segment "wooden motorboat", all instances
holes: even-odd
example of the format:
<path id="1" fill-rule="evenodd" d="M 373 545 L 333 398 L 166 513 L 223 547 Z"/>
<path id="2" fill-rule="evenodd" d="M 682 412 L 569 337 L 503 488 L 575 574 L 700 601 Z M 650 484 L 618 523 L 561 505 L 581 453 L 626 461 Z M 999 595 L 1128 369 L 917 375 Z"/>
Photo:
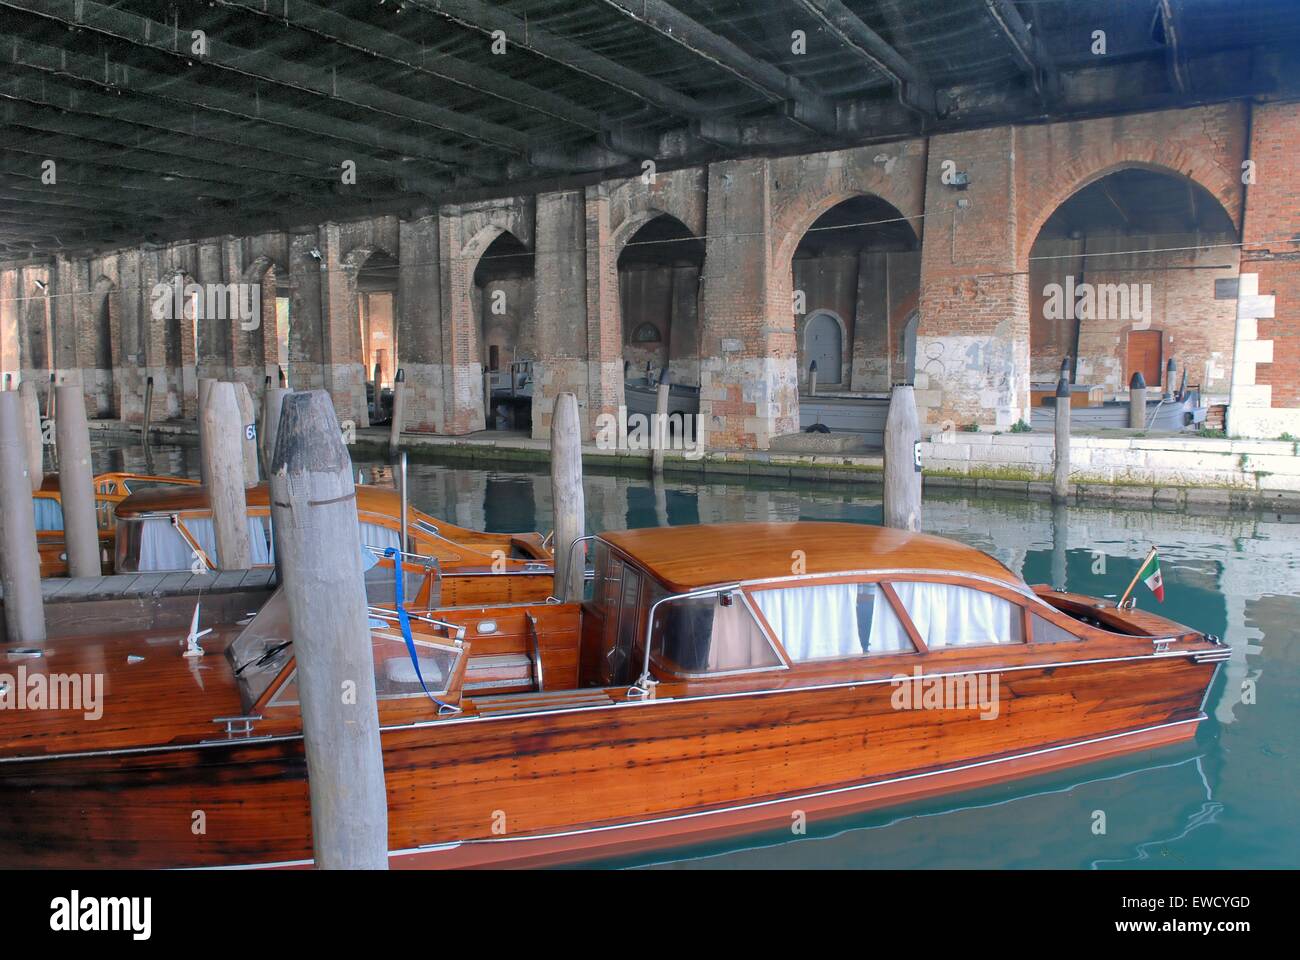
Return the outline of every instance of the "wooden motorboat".
<path id="1" fill-rule="evenodd" d="M 1216 639 L 1156 615 L 1026 584 L 992 557 L 942 538 L 853 524 L 800 522 L 691 526 L 608 533 L 590 543 L 596 573 L 591 598 L 580 603 L 519 603 L 442 609 L 414 623 L 420 666 L 442 709 L 416 685 L 402 636 L 389 626 L 372 630 L 392 866 L 526 865 L 579 860 L 748 832 L 789 830 L 793 813 L 816 818 L 987 784 L 1188 739 L 1196 730 L 1212 678 L 1229 650 Z M 104 675 L 102 717 L 92 722 L 69 710 L 14 710 L 0 728 L 0 867 L 295 866 L 311 863 L 311 820 L 286 601 L 279 596 L 247 627 L 218 630 L 201 660 L 183 658 L 175 636 L 121 635 L 52 647 L 40 658 L 10 659 L 5 672 Z"/>
<path id="2" fill-rule="evenodd" d="M 121 472 L 98 474 L 93 479 L 102 568 L 104 573 L 112 573 L 115 528 L 114 507 L 133 493 L 164 486 L 193 485 L 198 482 L 190 479 Z M 63 525 L 63 517 L 58 473 L 44 475 L 41 488 L 33 495 L 33 500 L 42 577 L 66 577 L 68 570 Z"/>
<path id="3" fill-rule="evenodd" d="M 401 498 L 394 488 L 362 485 L 355 488 L 362 546 L 377 566 L 376 575 L 393 569 L 394 560 L 382 558 L 386 548 L 404 550 L 413 575 L 423 566 L 440 572 L 442 577 L 426 576 L 420 602 L 424 605 L 546 600 L 553 588 L 552 553 L 539 534 L 497 534 L 471 530 L 447 523 L 408 506 L 406 545 L 402 543 Z M 116 557 L 114 568 L 116 573 L 149 573 L 220 568 L 211 510 L 206 487 L 195 485 L 182 488 L 155 489 L 129 497 L 116 505 Z M 271 567 L 275 559 L 270 517 L 269 484 L 262 483 L 245 490 L 253 567 Z"/>

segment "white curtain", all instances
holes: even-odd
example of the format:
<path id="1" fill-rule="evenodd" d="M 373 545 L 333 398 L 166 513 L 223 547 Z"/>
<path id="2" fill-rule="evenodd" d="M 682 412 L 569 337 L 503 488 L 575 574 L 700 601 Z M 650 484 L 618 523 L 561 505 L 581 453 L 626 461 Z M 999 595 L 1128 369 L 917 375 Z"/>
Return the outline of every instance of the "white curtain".
<path id="1" fill-rule="evenodd" d="M 952 584 L 916 582 L 893 582 L 893 586 L 926 646 L 932 649 L 948 646 L 971 646 L 1014 642 L 1018 637 L 1012 633 L 1012 616 L 1017 608 L 1010 602 L 990 593 Z"/>
<path id="2" fill-rule="evenodd" d="M 189 570 L 193 561 L 193 549 L 172 526 L 170 519 L 162 517 L 139 520 L 142 525 L 138 563 L 137 568 L 138 572 Z"/>
<path id="3" fill-rule="evenodd" d="M 155 571 L 190 570 L 195 558 L 194 553 L 188 542 L 173 528 L 169 518 L 161 517 L 144 519 L 138 568 L 140 572 Z M 269 534 L 269 523 L 263 517 L 249 517 L 247 521 L 252 565 L 265 565 L 273 562 Z M 186 529 L 213 563 L 220 567 L 213 522 L 210 518 L 190 517 L 181 520 Z"/>
<path id="4" fill-rule="evenodd" d="M 60 502 L 51 498 L 43 497 L 33 497 L 35 527 L 36 531 L 60 531 L 64 530 L 63 517 Z"/>
<path id="5" fill-rule="evenodd" d="M 751 595 L 791 658 L 796 661 L 862 655 L 858 633 L 856 609 L 858 585 L 854 583 L 756 590 Z"/>
<path id="6" fill-rule="evenodd" d="M 398 531 L 381 525 L 364 522 L 360 522 L 360 537 L 362 545 L 378 549 L 381 555 L 384 550 L 391 547 L 401 550 L 401 537 Z"/>
<path id="7" fill-rule="evenodd" d="M 865 597 L 870 594 L 871 612 L 870 632 L 868 639 L 868 654 L 874 654 L 901 652 L 911 652 L 914 648 L 910 638 L 881 588 L 876 583 L 860 585 L 863 596 L 863 603 L 867 602 Z"/>

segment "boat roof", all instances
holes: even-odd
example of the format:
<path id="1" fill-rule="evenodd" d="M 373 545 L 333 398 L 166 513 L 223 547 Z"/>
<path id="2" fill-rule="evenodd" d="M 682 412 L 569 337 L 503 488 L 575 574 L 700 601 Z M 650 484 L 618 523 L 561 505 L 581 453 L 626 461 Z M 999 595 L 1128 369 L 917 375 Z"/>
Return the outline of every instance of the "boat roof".
<path id="1" fill-rule="evenodd" d="M 207 488 L 202 485 L 179 485 L 174 487 L 162 487 L 147 489 L 130 495 L 116 506 L 117 516 L 129 517 L 147 513 L 167 513 L 183 511 L 211 509 Z M 400 511 L 400 497 L 393 488 L 360 485 L 355 487 L 358 510 L 398 517 Z M 245 493 L 246 502 L 249 507 L 269 507 L 269 485 L 265 482 L 246 488 Z M 416 518 L 426 516 L 412 508 L 411 517 Z"/>
<path id="2" fill-rule="evenodd" d="M 724 584 L 792 577 L 797 550 L 803 553 L 803 573 L 811 575 L 866 571 L 921 570 L 986 577 L 1023 590 L 1024 581 L 991 556 L 973 547 L 942 537 L 856 523 L 801 521 L 706 524 L 650 528 L 603 533 L 600 538 L 622 552 L 675 593 Z"/>

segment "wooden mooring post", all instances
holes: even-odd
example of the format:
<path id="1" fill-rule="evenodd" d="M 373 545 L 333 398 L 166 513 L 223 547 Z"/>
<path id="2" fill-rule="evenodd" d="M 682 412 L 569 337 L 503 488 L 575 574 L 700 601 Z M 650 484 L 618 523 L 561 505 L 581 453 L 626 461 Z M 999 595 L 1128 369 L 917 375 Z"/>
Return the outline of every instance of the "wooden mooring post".
<path id="1" fill-rule="evenodd" d="M 656 413 L 654 429 L 652 433 L 653 442 L 652 449 L 652 471 L 657 476 L 662 475 L 664 464 L 664 452 L 669 442 L 668 413 L 670 390 L 670 385 L 666 382 L 661 381 L 656 388 Z"/>
<path id="2" fill-rule="evenodd" d="M 262 420 L 258 440 L 265 472 L 269 480 L 271 463 L 275 448 L 283 402 L 289 391 L 281 386 L 268 386 L 264 392 L 262 408 Z"/>
<path id="3" fill-rule="evenodd" d="M 1130 383 L 1129 412 L 1129 428 L 1138 430 L 1145 429 L 1147 385 L 1142 373 L 1138 371 L 1133 374 Z"/>
<path id="4" fill-rule="evenodd" d="M 143 406 L 141 425 L 141 443 L 147 452 L 149 448 L 149 433 L 151 426 L 154 386 L 153 376 L 147 376 L 144 387 Z"/>
<path id="5" fill-rule="evenodd" d="M 243 454 L 244 478 L 245 486 L 255 486 L 260 480 L 259 472 L 256 415 L 256 409 L 249 387 L 242 382 L 234 382 L 235 393 L 240 417 L 240 435 Z"/>
<path id="6" fill-rule="evenodd" d="M 18 395 L 21 399 L 21 417 L 24 441 L 23 445 L 29 477 L 30 493 L 38 492 L 43 482 L 44 474 L 44 444 L 38 397 L 35 380 L 25 379 L 20 382 Z"/>
<path id="7" fill-rule="evenodd" d="M 1071 388 L 1066 372 L 1063 368 L 1056 388 L 1054 415 L 1054 434 L 1055 446 L 1052 487 L 1052 500 L 1058 502 L 1063 502 L 1068 498 L 1069 490 L 1070 462 L 1071 398 Z"/>
<path id="8" fill-rule="evenodd" d="M 59 485 L 65 545 L 70 577 L 99 577 L 102 573 L 89 434 L 82 388 L 78 385 L 61 385 L 55 389 L 59 395 L 56 404 L 56 441 L 59 452 Z"/>
<path id="9" fill-rule="evenodd" d="M 564 601 L 581 601 L 585 587 L 583 551 L 573 547 L 574 541 L 584 536 L 585 506 L 582 476 L 580 420 L 576 395 L 564 391 L 557 396 L 553 413 L 550 438 L 552 494 L 554 517 L 553 545 L 555 578 L 554 595 Z"/>
<path id="10" fill-rule="evenodd" d="M 247 569 L 252 565 L 248 526 L 241 416 L 234 383 L 214 382 L 209 389 L 201 415 L 205 444 L 201 455 L 212 514 L 218 558 L 211 558 L 222 570 Z"/>
<path id="11" fill-rule="evenodd" d="M 395 374 L 394 385 L 392 418 L 390 426 L 389 449 L 390 458 L 395 457 L 400 443 L 400 436 L 403 425 L 405 384 L 405 375 L 404 370 L 399 368 Z"/>
<path id="12" fill-rule="evenodd" d="M 301 705 L 316 866 L 323 869 L 386 869 L 388 864 L 387 803 L 366 598 L 351 459 L 341 439 L 331 401 L 325 391 L 295 392 L 284 399 L 271 466 L 271 503 L 297 665 L 298 697 Z"/>
<path id="13" fill-rule="evenodd" d="M 47 638 L 40 573 L 40 563 L 32 502 L 32 488 L 29 473 L 23 403 L 19 393 L 6 391 L 0 394 L 0 579 L 4 594 L 5 641 L 10 644 L 40 644 Z"/>
<path id="14" fill-rule="evenodd" d="M 206 459 L 204 452 L 209 443 L 204 413 L 212 386 L 218 381 L 214 378 L 200 378 L 198 382 L 197 395 L 197 422 L 200 453 L 200 477 L 202 485 L 207 486 L 209 482 Z"/>
<path id="15" fill-rule="evenodd" d="M 919 448 L 920 431 L 913 386 L 909 384 L 896 384 L 892 387 L 890 404 L 884 431 L 884 473 L 883 518 L 884 526 L 913 531 L 920 530 L 922 483 Z"/>

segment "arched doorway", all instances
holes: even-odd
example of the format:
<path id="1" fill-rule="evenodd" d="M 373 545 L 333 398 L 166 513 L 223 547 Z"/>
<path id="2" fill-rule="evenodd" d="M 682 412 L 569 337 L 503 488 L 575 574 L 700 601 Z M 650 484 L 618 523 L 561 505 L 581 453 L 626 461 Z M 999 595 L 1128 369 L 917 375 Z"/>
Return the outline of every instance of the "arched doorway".
<path id="1" fill-rule="evenodd" d="M 356 281 L 360 354 L 359 359 L 369 380 L 377 364 L 380 369 L 380 386 L 390 385 L 392 376 L 395 372 L 395 319 L 397 309 L 398 263 L 393 256 L 382 250 L 374 250 L 367 255 L 359 268 Z"/>
<path id="2" fill-rule="evenodd" d="M 655 382 L 666 373 L 671 383 L 688 386 L 699 385 L 699 291 L 705 253 L 704 243 L 676 217 L 662 213 L 642 225 L 630 237 L 618 256 L 619 298 L 624 359 L 628 378 L 636 380 L 650 375 Z"/>
<path id="3" fill-rule="evenodd" d="M 490 375 L 493 415 L 487 427 L 501 429 L 528 429 L 531 425 L 532 363 L 538 356 L 534 319 L 534 256 L 513 233 L 502 231 L 485 249 L 475 268 L 472 293 L 474 313 L 477 318 L 479 358 L 482 370 Z"/>
<path id="4" fill-rule="evenodd" d="M 892 204 L 875 195 L 859 195 L 843 200 L 823 212 L 802 235 L 791 259 L 792 302 L 798 351 L 798 377 L 801 390 L 806 391 L 811 362 L 818 360 L 818 388 L 857 393 L 886 392 L 906 364 L 904 328 L 909 315 L 917 309 L 920 278 L 919 240 L 912 226 Z"/>
<path id="5" fill-rule="evenodd" d="M 1134 166 L 1118 169 L 1082 187 L 1057 207 L 1040 230 L 1029 253 L 1031 403 L 1036 405 L 1054 390 L 1063 358 L 1069 358 L 1069 372 L 1075 385 L 1101 388 L 1106 398 L 1123 398 L 1134 372 L 1141 372 L 1149 387 L 1176 391 L 1183 383 L 1200 389 L 1201 403 L 1227 401 L 1234 343 L 1236 304 L 1234 284 L 1239 264 L 1236 229 L 1222 204 L 1201 184 L 1171 171 Z M 1175 360 L 1177 383 L 1165 383 L 1168 361 Z"/>
<path id="6" fill-rule="evenodd" d="M 821 371 L 827 371 L 832 377 L 832 382 L 838 385 L 841 381 L 842 361 L 845 336 L 843 323 L 838 316 L 828 310 L 817 310 L 808 317 L 804 327 L 802 351 L 801 355 L 811 372 L 815 363 L 820 381 Z"/>

